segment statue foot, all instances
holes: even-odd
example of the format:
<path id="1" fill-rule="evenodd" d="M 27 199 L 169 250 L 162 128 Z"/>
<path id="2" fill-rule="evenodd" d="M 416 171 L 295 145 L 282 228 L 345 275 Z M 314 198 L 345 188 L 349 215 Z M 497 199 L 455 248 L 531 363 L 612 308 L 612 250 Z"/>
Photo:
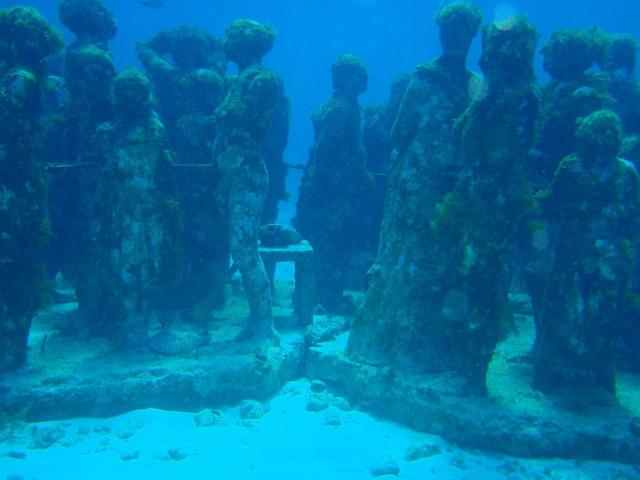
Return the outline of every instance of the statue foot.
<path id="1" fill-rule="evenodd" d="M 271 321 L 267 322 L 258 322 L 250 318 L 245 326 L 234 338 L 234 342 L 242 342 L 250 340 L 259 343 L 266 343 L 272 346 L 280 346 L 280 337 L 273 327 Z"/>

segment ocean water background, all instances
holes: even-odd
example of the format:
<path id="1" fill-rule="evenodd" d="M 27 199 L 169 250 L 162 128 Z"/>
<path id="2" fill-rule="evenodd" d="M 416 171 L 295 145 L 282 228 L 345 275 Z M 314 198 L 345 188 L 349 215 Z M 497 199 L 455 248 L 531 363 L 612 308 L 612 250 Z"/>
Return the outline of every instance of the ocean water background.
<path id="1" fill-rule="evenodd" d="M 411 71 L 417 64 L 433 59 L 439 52 L 437 29 L 434 23 L 435 12 L 443 2 L 435 0 L 164 0 L 165 6 L 156 9 L 146 7 L 133 0 L 102 0 L 111 8 L 118 23 L 118 34 L 109 45 L 118 67 L 140 66 L 135 54 L 135 43 L 147 39 L 157 32 L 183 24 L 204 28 L 221 37 L 227 25 L 235 19 L 244 17 L 271 23 L 278 31 L 274 49 L 265 59 L 266 63 L 284 79 L 286 91 L 292 100 L 291 131 L 285 161 L 294 164 L 306 163 L 308 150 L 313 142 L 313 132 L 309 116 L 331 93 L 330 67 L 336 57 L 346 52 L 361 56 L 368 65 L 370 78 L 368 92 L 361 97 L 361 105 L 366 106 L 386 101 L 390 84 L 397 75 Z M 601 26 L 609 32 L 630 33 L 640 40 L 640 2 L 632 0 L 518 0 L 503 2 L 475 0 L 484 13 L 486 22 L 516 13 L 526 13 L 539 30 L 541 47 L 553 31 L 561 28 Z M 57 0 L 24 0 L 25 4 L 33 6 L 63 30 L 68 41 L 73 37 L 57 21 Z M 294 205 L 300 171 L 292 171 L 287 184 Z M 468 66 L 476 71 L 480 50 L 478 37 L 469 56 Z M 539 55 L 537 61 L 540 82 L 545 82 L 546 78 Z M 0 0 L 0 6 L 10 6 L 20 3 L 12 0 Z"/>

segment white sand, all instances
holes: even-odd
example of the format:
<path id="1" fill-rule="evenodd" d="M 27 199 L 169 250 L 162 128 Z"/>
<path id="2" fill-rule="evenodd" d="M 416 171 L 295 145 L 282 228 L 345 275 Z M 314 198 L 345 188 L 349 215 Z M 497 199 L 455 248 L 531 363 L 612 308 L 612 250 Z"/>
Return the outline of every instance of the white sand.
<path id="1" fill-rule="evenodd" d="M 385 476 L 378 478 L 475 480 L 492 479 L 568 479 L 619 480 L 640 478 L 640 474 L 628 467 L 592 462 L 579 464 L 574 462 L 518 460 L 503 456 L 472 453 L 452 447 L 438 437 L 417 433 L 392 422 L 380 421 L 358 411 L 345 412 L 332 407 L 327 411 L 312 413 L 306 411 L 309 394 L 309 381 L 301 380 L 289 384 L 269 403 L 266 415 L 257 420 L 241 420 L 238 407 L 224 410 L 228 426 L 197 427 L 192 413 L 172 412 L 151 409 L 133 412 L 109 419 L 75 419 L 63 422 L 45 422 L 36 424 L 38 428 L 53 427 L 63 428 L 66 436 L 47 449 L 30 449 L 31 436 L 26 432 L 11 444 L 0 444 L 0 479 L 78 480 L 151 479 L 157 480 L 238 479 L 355 480 L 373 478 L 370 469 L 388 460 L 395 461 L 400 469 L 399 477 Z M 408 462 L 404 457 L 409 447 L 419 440 L 441 447 L 442 453 L 418 461 Z M 19 460 L 5 455 L 9 452 L 23 452 L 27 457 Z M 325 425 L 327 418 L 339 417 L 341 425 Z M 126 456 L 136 457 L 125 461 Z"/>

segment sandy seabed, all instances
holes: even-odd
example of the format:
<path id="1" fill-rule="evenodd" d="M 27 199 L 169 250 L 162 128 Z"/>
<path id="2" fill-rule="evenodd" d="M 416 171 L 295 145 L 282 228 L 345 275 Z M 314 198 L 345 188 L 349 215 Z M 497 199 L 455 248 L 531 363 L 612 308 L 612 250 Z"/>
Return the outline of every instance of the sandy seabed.
<path id="1" fill-rule="evenodd" d="M 476 480 L 491 479 L 640 480 L 640 470 L 634 467 L 600 462 L 578 462 L 548 459 L 542 460 L 521 459 L 460 449 L 435 436 L 416 432 L 392 422 L 380 420 L 359 411 L 334 407 L 318 412 L 307 411 L 310 394 L 310 381 L 303 379 L 288 383 L 264 408 L 251 408 L 243 412 L 240 406 L 212 412 L 207 415 L 151 409 L 136 411 L 106 419 L 77 419 L 23 425 L 15 430 L 13 439 L 0 443 L 0 479 L 13 480 L 135 479 L 174 480 L 220 479 L 255 480 L 295 479 L 352 480 L 377 478 Z M 423 452 L 416 461 L 407 459 L 410 452 Z"/>

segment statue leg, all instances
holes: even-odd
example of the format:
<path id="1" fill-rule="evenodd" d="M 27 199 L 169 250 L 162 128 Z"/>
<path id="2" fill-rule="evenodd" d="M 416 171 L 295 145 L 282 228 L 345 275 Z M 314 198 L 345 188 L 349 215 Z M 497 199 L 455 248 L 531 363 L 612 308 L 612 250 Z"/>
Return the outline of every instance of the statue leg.
<path id="1" fill-rule="evenodd" d="M 231 255 L 240 272 L 250 308 L 250 316 L 244 331 L 240 334 L 239 339 L 257 337 L 278 343 L 278 336 L 273 327 L 272 304 L 269 280 L 262 260 L 259 254 L 259 240 L 258 235 L 264 198 L 264 192 L 249 188 L 239 183 L 233 188 L 229 198 L 231 241 Z"/>

